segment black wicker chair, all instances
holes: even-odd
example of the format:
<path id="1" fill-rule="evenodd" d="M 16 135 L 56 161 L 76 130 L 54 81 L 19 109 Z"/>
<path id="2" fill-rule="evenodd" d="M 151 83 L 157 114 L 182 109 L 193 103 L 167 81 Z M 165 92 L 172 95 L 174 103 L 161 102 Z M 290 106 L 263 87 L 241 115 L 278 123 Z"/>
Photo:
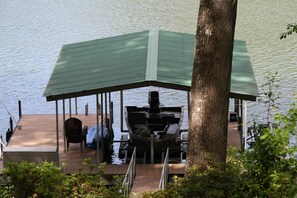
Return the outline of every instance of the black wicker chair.
<path id="1" fill-rule="evenodd" d="M 69 149 L 69 143 L 80 143 L 81 149 L 82 152 L 82 148 L 83 142 L 86 146 L 86 139 L 87 131 L 87 127 L 82 128 L 82 121 L 76 118 L 69 118 L 69 119 L 65 121 L 65 133 L 67 144 L 67 152 Z"/>

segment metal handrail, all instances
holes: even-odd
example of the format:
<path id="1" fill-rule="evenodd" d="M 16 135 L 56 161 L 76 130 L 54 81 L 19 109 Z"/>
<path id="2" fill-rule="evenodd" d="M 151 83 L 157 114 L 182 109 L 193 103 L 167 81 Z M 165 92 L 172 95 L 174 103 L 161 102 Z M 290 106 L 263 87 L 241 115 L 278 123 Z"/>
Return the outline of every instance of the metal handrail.
<path id="1" fill-rule="evenodd" d="M 0 142 L 0 158 L 2 161 L 3 157 L 3 153 L 5 147 L 6 149 L 6 146 L 3 141 L 2 137 L 1 135 Z"/>
<path id="2" fill-rule="evenodd" d="M 131 192 L 132 186 L 134 182 L 135 174 L 136 155 L 136 147 L 134 147 L 133 153 L 129 165 L 128 169 L 122 184 L 122 192 L 124 196 L 129 196 L 130 192 Z"/>
<path id="3" fill-rule="evenodd" d="M 159 184 L 159 189 L 164 190 L 166 187 L 168 182 L 169 170 L 169 149 L 167 146 L 166 154 L 163 165 L 163 168 Z"/>

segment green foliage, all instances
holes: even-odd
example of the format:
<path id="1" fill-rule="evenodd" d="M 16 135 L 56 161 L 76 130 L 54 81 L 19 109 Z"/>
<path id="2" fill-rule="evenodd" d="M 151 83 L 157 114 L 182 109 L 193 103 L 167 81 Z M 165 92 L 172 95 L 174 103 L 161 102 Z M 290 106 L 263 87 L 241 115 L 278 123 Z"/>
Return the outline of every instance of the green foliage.
<path id="1" fill-rule="evenodd" d="M 238 161 L 233 161 L 229 157 L 227 164 L 222 165 L 216 164 L 207 164 L 199 166 L 197 165 L 190 168 L 187 172 L 186 177 L 182 178 L 175 177 L 173 183 L 170 183 L 164 191 L 160 191 L 145 193 L 143 197 L 147 198 L 154 197 L 178 198 L 187 197 L 204 198 L 237 197 L 241 197 L 237 191 L 243 189 L 242 184 L 241 169 L 237 166 Z"/>
<path id="2" fill-rule="evenodd" d="M 54 163 L 46 162 L 41 163 L 43 164 L 38 165 L 34 163 L 23 162 L 21 163 L 10 163 L 7 168 L 3 170 L 4 177 L 8 179 L 9 187 L 12 188 L 13 186 L 14 196 L 17 197 L 28 197 L 36 194 L 40 197 L 60 197 L 60 194 L 63 190 L 63 182 L 66 176 L 60 172 L 60 168 L 56 167 Z"/>
<path id="3" fill-rule="evenodd" d="M 245 157 L 244 165 L 247 171 L 245 174 L 245 188 L 248 189 L 250 196 L 265 197 L 290 197 L 296 193 L 296 184 L 297 169 L 296 171 L 297 161 L 294 157 L 294 153 L 297 151 L 295 146 L 290 145 L 290 138 L 295 134 L 297 118 L 297 110 L 295 104 L 286 115 L 277 114 L 275 118 L 276 123 L 271 131 L 269 128 L 258 128 L 258 135 L 252 149 L 244 153 Z"/>
<path id="4" fill-rule="evenodd" d="M 263 124 L 255 121 L 253 129 L 256 133 L 255 140 L 252 149 L 244 151 L 234 149 L 230 149 L 228 153 L 227 161 L 225 165 L 209 164 L 194 167 L 189 170 L 184 178 L 177 179 L 164 190 L 145 194 L 146 198 L 153 197 L 167 197 L 171 198 L 188 197 L 264 197 L 276 198 L 281 197 L 297 197 L 297 161 L 296 157 L 297 149 L 296 145 L 292 145 L 290 141 L 292 137 L 296 137 L 297 121 L 297 103 L 295 102 L 286 114 L 276 113 L 273 120 L 267 119 L 268 124 Z M 272 117 L 272 109 L 276 107 L 277 89 L 275 89 L 276 73 L 267 77 L 270 82 L 263 85 L 262 88 L 266 87 L 268 91 L 263 92 L 264 97 L 261 101 L 267 105 L 268 117 Z"/>
<path id="5" fill-rule="evenodd" d="M 201 197 L 205 198 L 220 197 L 232 197 L 236 198 L 243 197 L 294 197 L 297 192 L 297 159 L 288 157 L 295 150 L 289 147 L 286 135 L 280 135 L 280 133 L 271 133 L 267 127 L 262 133 L 257 140 L 253 150 L 241 152 L 240 150 L 234 148 L 229 151 L 226 165 L 209 164 L 205 166 L 195 166 L 188 170 L 185 178 L 176 178 L 173 183 L 170 183 L 164 191 L 158 191 L 143 194 L 145 198 L 158 197 L 174 198 L 189 197 Z"/>
<path id="6" fill-rule="evenodd" d="M 0 197 L 3 198 L 10 198 L 14 196 L 14 190 L 13 186 L 9 185 L 10 186 L 3 185 L 5 186 L 0 186 Z"/>
<path id="7" fill-rule="evenodd" d="M 297 23 L 290 23 L 292 24 L 288 24 L 287 27 L 287 32 L 282 33 L 280 37 L 280 39 L 284 39 L 289 35 L 294 34 L 292 33 L 297 33 Z"/>
<path id="8" fill-rule="evenodd" d="M 278 77 L 277 79 L 278 74 L 277 72 L 273 73 L 270 73 L 270 72 L 265 76 L 266 82 L 261 85 L 260 87 L 260 91 L 261 97 L 257 100 L 260 102 L 264 104 L 266 108 L 267 116 L 266 114 L 267 123 L 271 129 L 272 125 L 272 123 L 271 121 L 273 116 L 273 112 L 277 111 L 279 109 L 278 106 L 277 100 L 279 99 L 279 94 L 280 94 L 278 90 L 279 86 L 279 82 Z"/>
<path id="9" fill-rule="evenodd" d="M 33 194 L 34 192 L 35 186 L 35 182 L 37 179 L 36 165 L 33 163 L 24 163 L 26 162 L 18 164 L 16 163 L 9 163 L 8 168 L 3 170 L 4 177 L 8 177 L 9 175 L 9 182 L 14 188 L 14 193 L 15 197 L 23 197 L 21 196 L 27 197 Z"/>
<path id="10" fill-rule="evenodd" d="M 117 185 L 110 187 L 109 188 L 105 187 L 105 183 L 103 178 L 104 170 L 106 164 L 104 163 L 100 164 L 98 168 L 98 173 L 96 174 L 92 174 L 91 172 L 95 166 L 91 163 L 91 159 L 86 159 L 83 163 L 83 168 L 78 171 L 79 172 L 73 174 L 66 180 L 65 184 L 64 184 L 66 188 L 68 193 L 66 194 L 70 197 L 91 197 L 89 198 L 98 197 L 103 197 L 110 198 L 119 197 L 123 197 L 120 193 L 121 186 L 120 185 L 120 179 L 117 180 Z M 86 170 L 86 169 L 90 171 L 89 174 L 83 174 L 84 170 Z"/>
<path id="11" fill-rule="evenodd" d="M 120 178 L 118 178 L 117 185 L 107 188 L 104 181 L 103 176 L 105 164 L 100 164 L 97 174 L 91 173 L 95 167 L 91 162 L 91 159 L 86 159 L 83 163 L 83 167 L 76 173 L 69 175 L 64 174 L 54 163 L 46 162 L 39 164 L 25 162 L 19 163 L 10 163 L 7 168 L 3 170 L 4 176 L 8 180 L 8 185 L 0 188 L 0 197 L 50 197 L 50 198 L 67 197 L 71 198 L 78 197 L 118 197 L 123 197 L 120 193 L 121 186 L 120 185 Z"/>
<path id="12" fill-rule="evenodd" d="M 64 182 L 62 182 L 66 179 L 66 175 L 62 174 L 60 169 L 53 163 L 48 162 L 44 162 L 40 165 L 37 165 L 35 168 L 36 175 L 34 183 L 35 183 L 35 190 L 36 194 L 40 197 L 52 197 L 52 198 L 56 197 L 60 197 L 62 192 L 63 192 L 63 186 Z"/>

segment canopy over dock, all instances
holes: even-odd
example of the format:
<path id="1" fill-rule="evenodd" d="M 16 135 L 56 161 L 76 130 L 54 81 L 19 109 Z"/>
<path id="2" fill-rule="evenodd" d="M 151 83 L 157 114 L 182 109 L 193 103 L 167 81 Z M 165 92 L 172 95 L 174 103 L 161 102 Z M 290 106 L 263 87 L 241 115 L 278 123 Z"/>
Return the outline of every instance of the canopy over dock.
<path id="1" fill-rule="evenodd" d="M 147 86 L 154 86 L 181 90 L 190 91 L 191 87 L 192 72 L 194 56 L 195 39 L 195 35 L 190 34 L 166 31 L 153 29 L 151 30 L 112 37 L 64 45 L 61 51 L 57 62 L 44 93 L 47 101 L 51 101 L 82 96 L 111 92 Z M 247 50 L 245 41 L 234 40 L 234 45 L 231 82 L 230 97 L 254 101 L 259 94 L 252 67 Z"/>
<path id="2" fill-rule="evenodd" d="M 195 42 L 196 42 L 195 35 L 154 29 L 151 30 L 106 38 L 64 45 L 61 51 L 55 67 L 45 90 L 44 95 L 48 101 L 56 101 L 57 139 L 57 149 L 59 152 L 58 136 L 59 132 L 58 127 L 58 100 L 63 100 L 63 115 L 65 112 L 64 99 L 69 99 L 83 96 L 96 95 L 96 106 L 99 105 L 99 94 L 101 94 L 101 104 L 104 104 L 103 95 L 105 95 L 105 113 L 107 118 L 107 93 L 109 93 L 109 103 L 110 101 L 110 92 L 120 91 L 121 103 L 121 131 L 123 131 L 123 90 L 149 86 L 161 87 L 179 90 L 183 90 L 188 92 L 188 107 L 189 105 L 189 94 L 191 87 Z M 245 41 L 234 40 L 230 94 L 230 98 L 235 98 L 254 101 L 259 94 L 252 67 L 247 50 Z M 99 112 L 97 112 L 97 136 L 99 136 Z M 97 142 L 97 162 L 99 165 L 99 146 Z M 103 115 L 103 108 L 101 108 L 101 115 Z M 101 123 L 103 123 L 103 116 L 101 116 Z"/>

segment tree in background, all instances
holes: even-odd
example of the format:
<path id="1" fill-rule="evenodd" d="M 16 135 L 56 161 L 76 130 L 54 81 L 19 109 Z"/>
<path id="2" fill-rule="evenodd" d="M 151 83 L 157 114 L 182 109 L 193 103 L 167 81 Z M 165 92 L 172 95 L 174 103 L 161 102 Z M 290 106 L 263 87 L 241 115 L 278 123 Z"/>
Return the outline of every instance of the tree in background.
<path id="1" fill-rule="evenodd" d="M 219 1 L 211 0 L 200 0 L 196 37 L 196 45 L 192 80 L 190 113 L 187 158 L 187 168 L 202 162 L 209 157 L 216 162 L 225 162 L 226 158 L 227 144 L 228 116 L 229 97 L 230 87 L 231 70 L 234 36 L 237 8 L 237 0 L 223 0 Z"/>
<path id="2" fill-rule="evenodd" d="M 286 35 L 291 35 L 293 33 L 297 33 L 297 23 L 290 23 L 292 24 L 288 24 L 287 27 L 287 32 L 282 33 L 280 37 L 280 39 L 284 39 L 288 36 Z"/>

